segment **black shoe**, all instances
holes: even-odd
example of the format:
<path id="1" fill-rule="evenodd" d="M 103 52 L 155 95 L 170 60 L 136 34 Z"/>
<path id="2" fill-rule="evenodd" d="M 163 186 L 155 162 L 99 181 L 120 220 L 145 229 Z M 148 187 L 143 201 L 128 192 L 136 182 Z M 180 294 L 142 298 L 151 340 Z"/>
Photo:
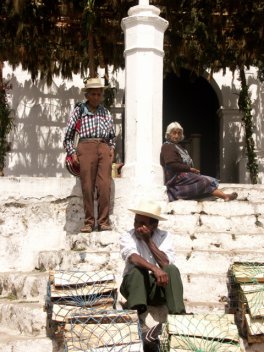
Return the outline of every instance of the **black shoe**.
<path id="1" fill-rule="evenodd" d="M 147 306 L 143 304 L 139 305 L 137 305 L 132 307 L 131 309 L 135 310 L 133 309 L 137 310 L 138 315 L 145 313 L 147 310 Z"/>

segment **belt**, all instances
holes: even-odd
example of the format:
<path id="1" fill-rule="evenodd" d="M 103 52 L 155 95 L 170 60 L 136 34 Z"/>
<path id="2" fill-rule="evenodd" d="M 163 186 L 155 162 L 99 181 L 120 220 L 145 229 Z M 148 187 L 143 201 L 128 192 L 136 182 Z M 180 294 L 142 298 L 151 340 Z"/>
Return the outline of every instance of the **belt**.
<path id="1" fill-rule="evenodd" d="M 80 138 L 79 142 L 98 142 L 107 143 L 107 140 L 103 138 Z"/>

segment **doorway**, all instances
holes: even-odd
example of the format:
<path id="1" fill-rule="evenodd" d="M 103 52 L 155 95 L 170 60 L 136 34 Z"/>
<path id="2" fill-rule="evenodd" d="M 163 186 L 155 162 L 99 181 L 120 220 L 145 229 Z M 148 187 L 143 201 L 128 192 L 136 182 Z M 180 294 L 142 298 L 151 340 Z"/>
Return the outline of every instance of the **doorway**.
<path id="1" fill-rule="evenodd" d="M 217 114 L 219 107 L 219 102 L 216 94 L 209 82 L 205 78 L 196 75 L 190 71 L 185 69 L 181 69 L 178 76 L 174 73 L 168 73 L 165 78 L 163 84 L 163 139 L 168 124 L 174 121 L 179 122 L 183 128 L 186 141 L 191 140 L 194 135 L 200 135 L 200 169 L 202 174 L 208 175 L 219 178 L 219 118 Z"/>

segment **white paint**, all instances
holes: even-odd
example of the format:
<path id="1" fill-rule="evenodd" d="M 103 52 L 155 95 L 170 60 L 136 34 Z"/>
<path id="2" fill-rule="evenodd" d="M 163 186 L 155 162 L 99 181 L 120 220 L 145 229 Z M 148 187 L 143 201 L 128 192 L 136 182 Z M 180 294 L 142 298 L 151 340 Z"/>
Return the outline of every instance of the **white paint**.
<path id="1" fill-rule="evenodd" d="M 139 0 L 139 5 L 145 6 L 149 5 L 149 0 Z"/>
<path id="2" fill-rule="evenodd" d="M 150 187 L 156 182 L 162 184 L 162 170 L 159 164 L 159 156 L 162 139 L 160 131 L 162 130 L 162 102 L 163 44 L 164 32 L 168 26 L 168 22 L 158 16 L 156 7 L 152 7 L 145 12 L 145 8 L 139 6 L 130 9 L 129 14 L 130 16 L 122 20 L 122 27 L 125 33 L 126 86 L 125 92 L 126 100 L 125 114 L 126 118 L 125 127 L 125 154 L 126 158 L 123 170 L 122 175 L 131 179 L 133 183 Z"/>

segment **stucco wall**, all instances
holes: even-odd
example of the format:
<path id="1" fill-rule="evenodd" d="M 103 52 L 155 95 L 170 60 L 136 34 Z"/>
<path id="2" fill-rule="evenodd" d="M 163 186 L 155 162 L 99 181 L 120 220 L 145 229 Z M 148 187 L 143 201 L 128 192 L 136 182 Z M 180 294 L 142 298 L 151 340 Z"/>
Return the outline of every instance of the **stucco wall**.
<path id="1" fill-rule="evenodd" d="M 238 109 L 238 102 L 241 85 L 238 71 L 233 73 L 227 69 L 225 75 L 221 72 L 214 74 L 212 85 L 218 97 L 221 107 L 219 113 L 219 117 L 222 125 L 220 129 L 220 154 L 222 155 L 221 166 L 223 178 L 226 182 L 231 182 L 250 183 L 250 178 L 246 166 L 247 162 L 244 135 L 244 127 L 241 121 L 242 116 Z M 264 183 L 264 140 L 263 136 L 264 128 L 263 120 L 264 106 L 264 84 L 259 81 L 257 75 L 257 71 L 253 66 L 245 72 L 252 103 L 252 111 L 254 127 L 254 133 L 253 137 L 255 142 L 256 152 L 259 164 L 259 183 Z M 230 170 L 233 170 L 233 176 L 230 171 Z"/>
<path id="2" fill-rule="evenodd" d="M 42 176 L 53 177 L 68 176 L 67 172 L 64 166 L 65 153 L 62 144 L 65 127 L 69 116 L 76 102 L 84 100 L 84 95 L 80 92 L 83 85 L 83 81 L 80 76 L 74 75 L 72 80 L 63 80 L 60 78 L 54 78 L 51 86 L 47 87 L 43 81 L 37 80 L 33 82 L 28 74 L 19 67 L 13 71 L 9 64 L 5 63 L 3 72 L 5 81 L 8 81 L 11 87 L 8 91 L 8 100 L 12 109 L 13 116 L 15 117 L 15 127 L 9 138 L 11 145 L 11 152 L 8 154 L 6 166 L 4 172 L 6 176 Z M 115 107 L 112 112 L 116 123 L 117 141 L 117 148 L 116 155 L 119 162 L 122 157 L 121 139 L 122 129 L 122 117 L 123 109 L 122 105 L 124 80 L 120 72 L 118 83 L 114 74 L 110 76 L 111 85 L 117 88 L 115 103 Z M 99 76 L 102 78 L 104 73 L 99 71 Z"/>
<path id="3" fill-rule="evenodd" d="M 64 130 L 68 117 L 76 102 L 84 99 L 80 90 L 83 85 L 82 79 L 75 74 L 72 80 L 65 81 L 60 78 L 55 78 L 50 88 L 38 80 L 32 82 L 30 76 L 19 67 L 14 71 L 6 62 L 3 71 L 5 81 L 10 81 L 11 88 L 8 92 L 8 97 L 15 119 L 15 128 L 9 137 L 12 149 L 7 158 L 6 167 L 4 171 L 6 176 L 33 176 L 60 177 L 68 176 L 64 166 L 64 151 L 62 145 Z M 238 96 L 240 88 L 240 83 L 238 73 L 232 74 L 228 69 L 224 75 L 222 71 L 215 74 L 211 84 L 217 95 L 221 107 L 219 111 L 220 134 L 219 138 L 221 179 L 222 182 L 237 182 L 246 183 L 250 181 L 246 166 L 244 143 L 244 131 L 241 121 L 241 115 L 238 109 Z M 255 130 L 256 151 L 259 159 L 260 183 L 264 183 L 264 127 L 263 120 L 264 84 L 259 82 L 257 78 L 257 71 L 252 67 L 246 74 L 252 101 Z M 116 122 L 117 140 L 116 159 L 120 163 L 124 158 L 122 125 L 124 121 L 124 107 L 123 103 L 124 97 L 125 75 L 123 70 L 110 75 L 110 81 L 117 89 L 116 94 L 115 105 L 112 111 Z M 129 144 L 133 145 L 134 136 L 128 133 Z M 103 77 L 103 72 L 99 73 Z"/>

